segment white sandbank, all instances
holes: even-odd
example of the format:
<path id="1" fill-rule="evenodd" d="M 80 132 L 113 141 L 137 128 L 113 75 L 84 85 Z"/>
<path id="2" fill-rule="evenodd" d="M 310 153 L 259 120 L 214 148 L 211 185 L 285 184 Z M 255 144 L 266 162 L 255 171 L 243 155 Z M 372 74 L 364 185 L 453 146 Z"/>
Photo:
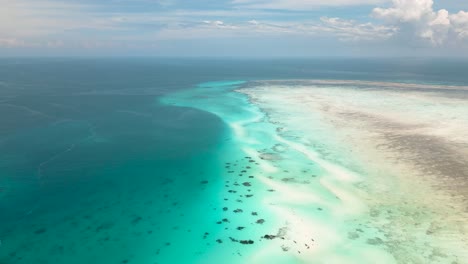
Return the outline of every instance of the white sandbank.
<path id="1" fill-rule="evenodd" d="M 414 84 L 401 84 L 353 81 L 264 81 L 254 82 L 237 91 L 249 96 L 251 103 L 261 109 L 267 117 L 267 122 L 277 127 L 273 140 L 289 149 L 284 158 L 297 160 L 288 165 L 288 161 L 272 162 L 279 169 L 277 173 L 263 165 L 266 175 L 259 178 L 262 183 L 277 191 L 263 200 L 265 205 L 288 223 L 288 236 L 299 244 L 310 240 L 306 234 L 314 234 L 316 241 L 312 250 L 295 254 L 299 263 L 463 263 L 468 257 L 468 225 L 466 207 L 468 188 L 468 100 L 467 87 Z M 308 161 L 320 167 L 319 188 L 282 182 L 279 174 L 285 169 Z M 310 211 L 318 205 L 326 208 L 327 217 Z M 330 199 L 329 193 L 338 199 Z"/>

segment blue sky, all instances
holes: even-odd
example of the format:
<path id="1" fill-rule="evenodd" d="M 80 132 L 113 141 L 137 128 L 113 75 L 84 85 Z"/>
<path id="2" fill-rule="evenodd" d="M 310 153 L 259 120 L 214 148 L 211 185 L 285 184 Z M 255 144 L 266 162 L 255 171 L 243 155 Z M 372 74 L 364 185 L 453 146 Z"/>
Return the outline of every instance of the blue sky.
<path id="1" fill-rule="evenodd" d="M 325 56 L 468 56 L 468 1 L 448 0 L 355 0 L 158 0 L 0 0 L 0 56 L 32 55 L 43 56 L 84 56 L 88 55 L 119 56 L 240 56 L 245 57 L 256 56 L 263 57 L 282 56 L 286 57 Z"/>

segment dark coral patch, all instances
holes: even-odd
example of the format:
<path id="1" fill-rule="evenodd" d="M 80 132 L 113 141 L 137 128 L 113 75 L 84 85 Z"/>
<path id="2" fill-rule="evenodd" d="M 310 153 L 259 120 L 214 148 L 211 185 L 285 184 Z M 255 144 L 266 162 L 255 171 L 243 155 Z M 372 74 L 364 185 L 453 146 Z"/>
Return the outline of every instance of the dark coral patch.
<path id="1" fill-rule="evenodd" d="M 263 219 L 259 219 L 255 222 L 258 224 L 262 224 L 266 221 Z"/>
<path id="2" fill-rule="evenodd" d="M 44 228 L 40 228 L 38 229 L 33 233 L 38 234 L 42 234 L 46 232 L 47 230 Z"/>

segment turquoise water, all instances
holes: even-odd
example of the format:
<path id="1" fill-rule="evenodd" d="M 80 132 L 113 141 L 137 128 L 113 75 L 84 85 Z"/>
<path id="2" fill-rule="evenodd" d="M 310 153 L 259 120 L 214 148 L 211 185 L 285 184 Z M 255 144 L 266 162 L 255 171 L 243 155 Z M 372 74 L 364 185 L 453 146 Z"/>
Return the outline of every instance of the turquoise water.
<path id="1" fill-rule="evenodd" d="M 295 246 L 296 242 L 264 239 L 265 235 L 279 235 L 287 223 L 296 220 L 283 218 L 273 205 L 284 203 L 278 196 L 291 191 L 269 181 L 270 177 L 292 183 L 292 190 L 316 193 L 326 200 L 313 200 L 313 212 L 306 206 L 290 205 L 295 210 L 308 212 L 318 223 L 328 227 L 335 211 L 341 209 L 331 196 L 313 184 L 327 175 L 323 167 L 288 147 L 271 133 L 277 127 L 265 121 L 268 117 L 250 102 L 244 94 L 234 92 L 249 80 L 300 78 L 347 79 L 457 84 L 468 84 L 467 77 L 460 73 L 468 64 L 458 61 L 435 64 L 430 61 L 311 60 L 258 61 L 122 59 L 5 59 L 0 61 L 0 212 L 0 263 L 271 263 L 271 257 L 282 263 L 300 262 L 298 256 L 283 252 L 299 251 L 304 255 L 318 235 L 299 236 L 302 247 Z M 336 251 L 352 257 L 360 252 L 347 253 L 348 247 L 337 247 Z"/>

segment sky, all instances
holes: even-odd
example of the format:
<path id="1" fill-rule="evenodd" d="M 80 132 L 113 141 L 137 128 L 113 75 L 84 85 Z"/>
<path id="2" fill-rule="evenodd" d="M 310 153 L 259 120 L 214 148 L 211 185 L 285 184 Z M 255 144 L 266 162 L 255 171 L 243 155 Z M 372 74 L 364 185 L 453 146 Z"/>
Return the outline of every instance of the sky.
<path id="1" fill-rule="evenodd" d="M 322 56 L 380 56 L 384 57 L 409 56 L 468 57 L 468 0 L 268 0 L 60 0 L 0 0 L 0 56 L 158 56 L 181 57 L 295 57 Z"/>

